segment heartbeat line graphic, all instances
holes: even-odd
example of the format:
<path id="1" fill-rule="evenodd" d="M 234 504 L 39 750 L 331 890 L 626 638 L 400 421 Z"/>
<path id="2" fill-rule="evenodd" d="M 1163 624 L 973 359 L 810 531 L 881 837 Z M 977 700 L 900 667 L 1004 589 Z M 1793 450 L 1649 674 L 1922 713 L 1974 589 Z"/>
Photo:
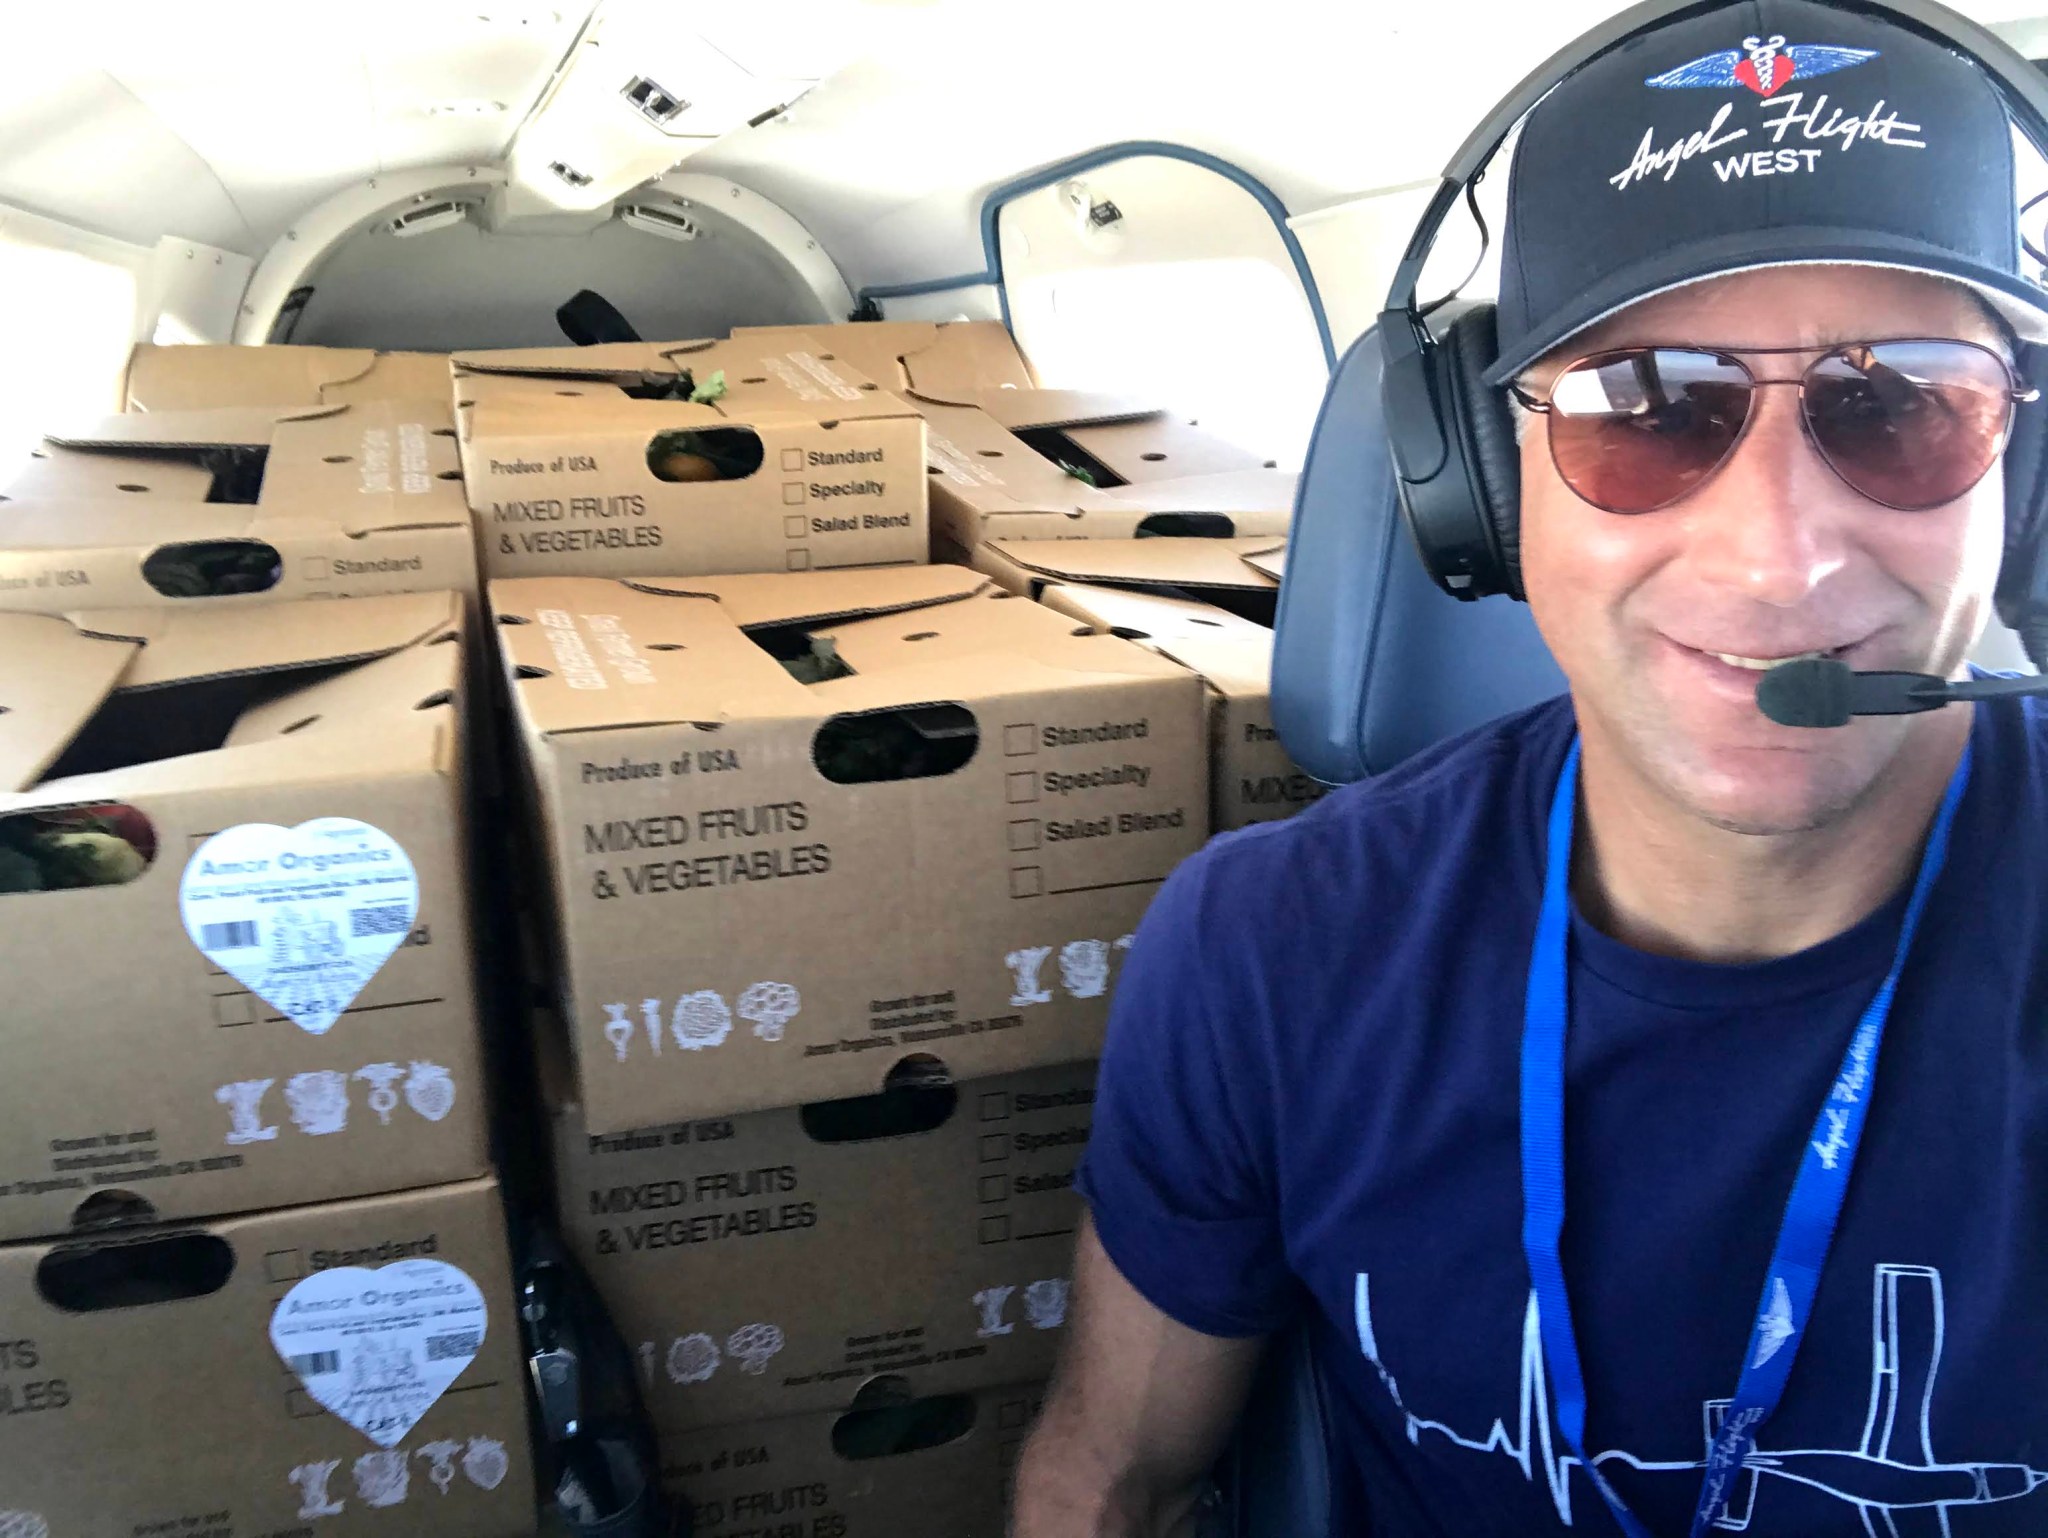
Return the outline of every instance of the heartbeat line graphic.
<path id="1" fill-rule="evenodd" d="M 1946 1330 L 1941 1277 L 1936 1268 L 1882 1264 L 1873 1268 L 1872 1353 L 1869 1407 L 1860 1445 L 1852 1448 L 1774 1449 L 1758 1446 L 1745 1463 L 1745 1479 L 1717 1528 L 1747 1530 L 1764 1476 L 1809 1486 L 1855 1507 L 1869 1538 L 1949 1538 L 1951 1509 L 2021 1498 L 2048 1482 L 2048 1471 L 2014 1463 L 1940 1461 L 1932 1449 L 1930 1408 Z M 1542 1354 L 1537 1300 L 1532 1290 L 1525 1310 L 1514 1430 L 1497 1418 L 1485 1436 L 1476 1439 L 1410 1410 L 1382 1357 L 1373 1327 L 1368 1273 L 1357 1273 L 1355 1311 L 1360 1348 L 1403 1418 L 1412 1445 L 1428 1433 L 1475 1452 L 1506 1455 L 1532 1483 L 1540 1472 L 1561 1523 L 1573 1526 L 1571 1474 L 1580 1460 L 1553 1440 L 1549 1387 Z M 1729 1402 L 1704 1401 L 1702 1456 L 1691 1460 L 1648 1460 L 1617 1448 L 1589 1455 L 1596 1468 L 1616 1462 L 1645 1473 L 1699 1474 Z"/>

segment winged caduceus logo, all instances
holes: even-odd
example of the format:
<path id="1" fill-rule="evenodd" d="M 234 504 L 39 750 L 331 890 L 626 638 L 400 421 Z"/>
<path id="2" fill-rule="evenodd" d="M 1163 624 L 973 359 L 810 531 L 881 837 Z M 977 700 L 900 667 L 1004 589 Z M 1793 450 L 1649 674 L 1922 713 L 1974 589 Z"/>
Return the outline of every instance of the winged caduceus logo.
<path id="1" fill-rule="evenodd" d="M 1817 76 L 1856 66 L 1878 56 L 1877 50 L 1814 44 L 1787 45 L 1783 34 L 1775 34 L 1767 39 L 1749 35 L 1739 47 L 1703 56 L 1647 79 L 1645 85 L 1661 89 L 1746 87 L 1762 97 L 1769 97 L 1793 79 Z"/>

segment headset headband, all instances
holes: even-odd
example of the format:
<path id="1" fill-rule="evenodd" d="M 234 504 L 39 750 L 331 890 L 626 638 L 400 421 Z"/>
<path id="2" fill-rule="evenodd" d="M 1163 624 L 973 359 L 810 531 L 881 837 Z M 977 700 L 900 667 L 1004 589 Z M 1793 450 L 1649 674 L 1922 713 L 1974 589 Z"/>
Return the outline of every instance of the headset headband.
<path id="1" fill-rule="evenodd" d="M 1570 75 L 1637 35 L 1676 20 L 1724 7 L 1728 0 L 1644 0 L 1575 39 L 1526 76 L 1464 141 L 1444 170 L 1439 185 L 1409 241 L 1393 277 L 1381 321 L 1382 334 L 1393 332 L 1402 320 L 1418 330 L 1423 323 L 1416 307 L 1422 270 L 1442 224 L 1465 191 L 1528 112 Z M 2048 78 L 1994 33 L 1935 0 L 1817 0 L 1835 9 L 1878 15 L 1972 58 L 2002 96 L 2016 125 L 2043 158 L 2048 158 Z"/>

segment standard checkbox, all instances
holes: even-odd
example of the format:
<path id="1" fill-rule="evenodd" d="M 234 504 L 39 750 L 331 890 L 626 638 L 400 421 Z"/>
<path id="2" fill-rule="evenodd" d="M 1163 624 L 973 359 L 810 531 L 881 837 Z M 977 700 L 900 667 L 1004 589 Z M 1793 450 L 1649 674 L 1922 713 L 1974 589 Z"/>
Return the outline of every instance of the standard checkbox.
<path id="1" fill-rule="evenodd" d="M 1006 1161 L 1010 1151 L 1010 1141 L 1007 1134 L 982 1134 L 979 1145 L 979 1158 L 982 1163 Z"/>
<path id="2" fill-rule="evenodd" d="M 982 1176 L 978 1184 L 978 1203 L 985 1205 L 997 1203 L 1006 1199 L 1009 1193 L 1009 1185 L 1007 1177 L 1000 1175 Z"/>
<path id="3" fill-rule="evenodd" d="M 979 1120 L 984 1122 L 1006 1120 L 1010 1113 L 1010 1099 L 1007 1092 L 998 1091 L 982 1093 L 979 1100 Z"/>
<path id="4" fill-rule="evenodd" d="M 1008 724 L 1004 729 L 1004 756 L 1014 757 L 1034 754 L 1037 750 L 1039 735 L 1035 724 L 1029 723 Z"/>
<path id="5" fill-rule="evenodd" d="M 984 1245 L 1007 1242 L 1010 1237 L 1010 1218 L 1006 1215 L 992 1215 L 981 1219 L 979 1226 L 979 1242 Z"/>
<path id="6" fill-rule="evenodd" d="M 1033 898 L 1043 895 L 1044 887 L 1042 868 L 1034 866 L 1012 868 L 1010 875 L 1010 894 L 1013 899 Z"/>
<path id="7" fill-rule="evenodd" d="M 1011 772 L 1006 775 L 1006 791 L 1008 802 L 1013 805 L 1033 803 L 1038 799 L 1039 785 L 1037 772 L 1027 770 Z"/>
<path id="8" fill-rule="evenodd" d="M 785 505 L 802 506 L 805 500 L 805 486 L 802 482 L 784 483 L 782 499 Z"/>
<path id="9" fill-rule="evenodd" d="M 781 452 L 781 468 L 784 472 L 801 471 L 804 465 L 803 449 L 795 448 L 783 448 Z"/>
<path id="10" fill-rule="evenodd" d="M 1028 852 L 1040 848 L 1042 839 L 1041 823 L 1037 819 L 1012 820 L 1008 825 L 1009 835 L 1008 846 L 1011 853 Z"/>
<path id="11" fill-rule="evenodd" d="M 283 1282 L 296 1281 L 304 1275 L 302 1254 L 297 1248 L 266 1252 L 265 1269 L 266 1279 L 271 1282 Z"/>
<path id="12" fill-rule="evenodd" d="M 332 572 L 329 557 L 307 557 L 302 563 L 301 570 L 307 580 L 313 582 L 324 582 L 330 579 Z"/>

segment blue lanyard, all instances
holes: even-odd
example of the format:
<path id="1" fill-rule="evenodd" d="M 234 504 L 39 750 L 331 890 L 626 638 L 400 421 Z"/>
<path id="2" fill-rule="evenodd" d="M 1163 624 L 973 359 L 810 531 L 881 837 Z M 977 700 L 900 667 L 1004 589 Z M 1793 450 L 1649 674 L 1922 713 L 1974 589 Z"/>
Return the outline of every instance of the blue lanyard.
<path id="1" fill-rule="evenodd" d="M 1952 823 L 1970 774 L 1967 748 L 1947 788 L 1927 841 L 1889 971 L 1859 1021 L 1839 1074 L 1820 1112 L 1785 1209 L 1737 1388 L 1708 1453 L 1691 1535 L 1700 1538 L 1725 1512 L 1737 1477 L 1755 1446 L 1756 1432 L 1778 1406 L 1808 1320 L 1856 1157 L 1882 1037 L 1900 975 L 1932 886 L 1944 863 Z M 1520 1078 L 1523 1244 L 1537 1303 L 1542 1349 L 1560 1431 L 1628 1538 L 1651 1538 L 1585 1452 L 1586 1392 L 1558 1247 L 1565 1218 L 1564 1153 L 1565 1044 L 1568 1015 L 1567 950 L 1569 911 L 1568 884 L 1580 753 L 1575 739 L 1561 771 L 1549 815 L 1546 877 L 1527 986 Z"/>

